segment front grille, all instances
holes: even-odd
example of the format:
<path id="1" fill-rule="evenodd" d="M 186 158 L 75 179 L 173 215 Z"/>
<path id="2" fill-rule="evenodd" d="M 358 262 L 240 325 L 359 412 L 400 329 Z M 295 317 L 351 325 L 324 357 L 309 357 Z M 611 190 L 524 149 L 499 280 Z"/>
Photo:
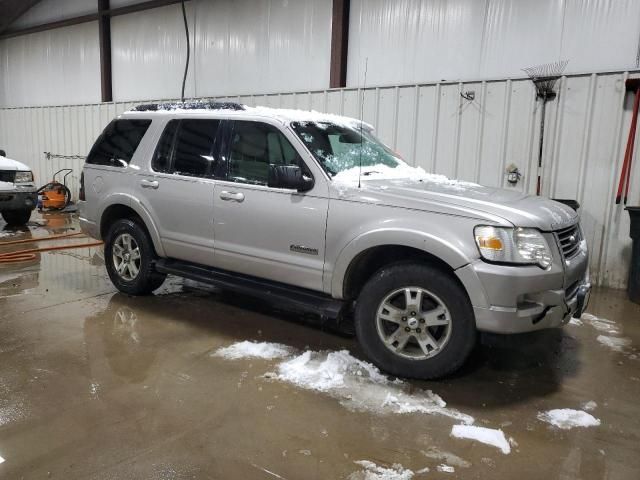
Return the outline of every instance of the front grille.
<path id="1" fill-rule="evenodd" d="M 576 256 L 580 250 L 580 244 L 582 239 L 579 227 L 577 223 L 576 225 L 560 230 L 555 233 L 559 247 L 563 255 L 564 259 L 569 260 Z"/>
<path id="2" fill-rule="evenodd" d="M 13 183 L 15 178 L 15 171 L 12 171 L 0 170 L 0 182 L 6 182 Z"/>
<path id="3" fill-rule="evenodd" d="M 9 194 L 0 194 L 0 202 L 5 202 L 13 200 L 14 196 L 15 195 Z"/>

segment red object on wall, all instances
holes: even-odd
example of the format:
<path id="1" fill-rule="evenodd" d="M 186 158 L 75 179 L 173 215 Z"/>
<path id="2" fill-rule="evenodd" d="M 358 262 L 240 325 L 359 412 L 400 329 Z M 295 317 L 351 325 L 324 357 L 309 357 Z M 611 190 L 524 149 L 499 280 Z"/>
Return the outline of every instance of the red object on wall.
<path id="1" fill-rule="evenodd" d="M 616 204 L 620 204 L 622 200 L 625 205 L 627 200 L 630 182 L 631 170 L 637 125 L 638 113 L 640 105 L 640 79 L 628 79 L 626 82 L 626 88 L 635 92 L 635 96 L 630 129 L 621 173 L 616 196 Z"/>

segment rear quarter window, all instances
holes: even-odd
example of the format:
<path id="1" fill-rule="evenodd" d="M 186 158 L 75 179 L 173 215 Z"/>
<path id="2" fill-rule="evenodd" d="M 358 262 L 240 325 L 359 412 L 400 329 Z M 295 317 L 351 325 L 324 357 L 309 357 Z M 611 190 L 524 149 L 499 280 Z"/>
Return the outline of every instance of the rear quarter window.
<path id="1" fill-rule="evenodd" d="M 113 120 L 104 130 L 93 146 L 87 158 L 86 164 L 100 165 L 118 167 L 126 167 L 130 162 L 144 135 L 151 124 L 151 120 Z"/>

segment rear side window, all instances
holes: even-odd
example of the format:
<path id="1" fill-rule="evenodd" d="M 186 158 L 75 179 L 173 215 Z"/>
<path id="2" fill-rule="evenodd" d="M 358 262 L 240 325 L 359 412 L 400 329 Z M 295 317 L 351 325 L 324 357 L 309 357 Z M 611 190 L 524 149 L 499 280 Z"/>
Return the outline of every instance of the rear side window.
<path id="1" fill-rule="evenodd" d="M 106 127 L 92 148 L 87 158 L 87 163 L 90 164 L 121 167 L 126 167 L 130 162 L 139 144 L 151 123 L 151 120 L 114 120 Z"/>
<path id="2" fill-rule="evenodd" d="M 157 172 L 199 177 L 208 177 L 212 176 L 217 164 L 215 140 L 220 122 L 219 120 L 199 119 L 189 119 L 187 120 L 173 120 L 168 123 L 161 137 L 152 160 L 152 169 Z"/>
<path id="3" fill-rule="evenodd" d="M 179 175 L 194 176 L 198 177 L 211 176 L 214 170 L 217 160 L 214 156 L 215 139 L 220 122 L 220 120 L 188 119 L 180 121 L 180 124 L 175 142 L 174 157 L 172 172 Z"/>

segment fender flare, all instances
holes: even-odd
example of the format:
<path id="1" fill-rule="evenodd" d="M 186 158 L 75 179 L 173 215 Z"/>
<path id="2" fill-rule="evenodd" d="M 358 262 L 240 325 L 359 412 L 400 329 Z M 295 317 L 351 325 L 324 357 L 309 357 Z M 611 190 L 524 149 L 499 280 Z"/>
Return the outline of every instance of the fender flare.
<path id="1" fill-rule="evenodd" d="M 367 232 L 355 238 L 344 247 L 338 256 L 331 278 L 331 295 L 335 298 L 343 298 L 344 283 L 351 264 L 358 255 L 371 248 L 376 247 L 394 245 L 414 248 L 430 254 L 446 263 L 454 270 L 470 263 L 471 259 L 460 249 L 455 245 L 437 236 L 419 230 L 393 228 L 395 229 L 378 229 Z"/>
<path id="2" fill-rule="evenodd" d="M 130 195 L 122 193 L 111 195 L 104 204 L 99 216 L 101 222 L 105 211 L 109 208 L 115 205 L 123 205 L 132 209 L 141 219 L 150 236 L 157 254 L 161 257 L 166 257 L 165 252 L 162 245 L 159 232 L 156 227 L 149 212 L 139 200 Z M 101 224 L 97 227 L 101 230 Z"/>

